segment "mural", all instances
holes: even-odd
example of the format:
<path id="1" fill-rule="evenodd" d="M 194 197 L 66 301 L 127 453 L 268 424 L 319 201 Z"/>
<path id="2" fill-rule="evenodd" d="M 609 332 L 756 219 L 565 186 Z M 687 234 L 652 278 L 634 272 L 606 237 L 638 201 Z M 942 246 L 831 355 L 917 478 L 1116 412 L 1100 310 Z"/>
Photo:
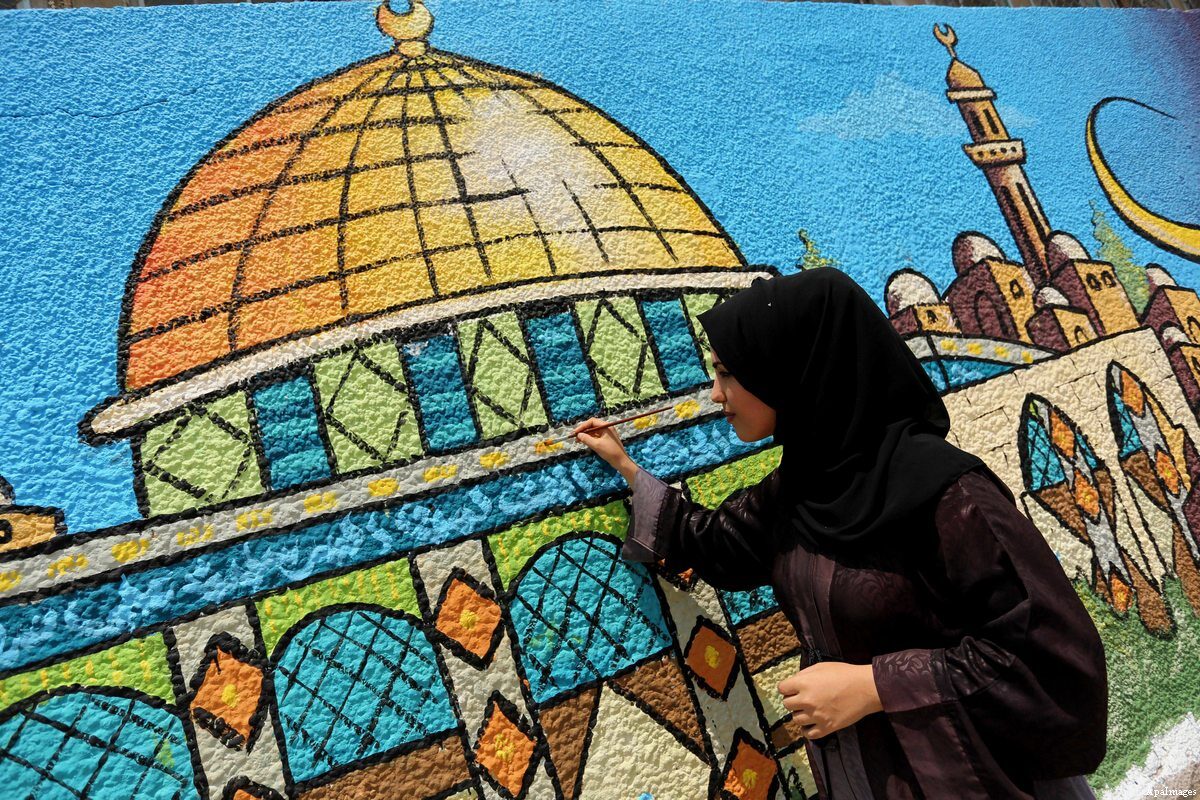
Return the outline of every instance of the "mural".
<path id="1" fill-rule="evenodd" d="M 748 2 L 721 21 L 696 20 L 696 6 L 636 9 L 472 7 L 412 1 L 411 8 L 359 3 L 62 13 L 69 78 L 3 79 L 0 106 L 10 226 L 0 238 L 13 313 L 4 326 L 0 508 L 0 782 L 28 798 L 585 798 L 799 800 L 817 794 L 805 749 L 774 687 L 804 664 L 800 645 L 768 588 L 733 593 L 619 558 L 629 516 L 622 479 L 561 435 L 582 418 L 667 407 L 630 428 L 632 455 L 709 507 L 779 463 L 771 443 L 739 443 L 709 398 L 709 364 L 696 316 L 761 275 L 833 266 L 848 271 L 875 295 L 948 403 L 957 444 L 979 454 L 1008 483 L 1058 555 L 1105 639 L 1113 688 L 1109 756 L 1091 783 L 1114 798 L 1193 780 L 1200 708 L 1200 421 L 1200 299 L 1188 285 L 1200 197 L 1156 180 L 1128 139 L 1151 123 L 1182 125 L 1200 84 L 1188 71 L 1166 91 L 1146 61 L 1180 65 L 1200 41 L 1200 24 L 1183 14 L 969 13 L 900 12 Z M 983 78 L 990 48 L 1056 37 L 1071 80 L 1030 74 L 1019 59 Z M 12 12 L 0 20 L 4 52 L 30 55 L 55 40 L 46 14 Z M 771 23 L 826 41 L 829 64 L 792 62 Z M 1075 170 L 1042 183 L 1034 140 Z M 71 213 L 72 230 L 27 216 L 49 198 Z M 804 76 L 759 84 L 763 63 Z M 1124 52 L 1091 41 L 1110 34 L 1140 40 Z M 1198 174 L 1200 159 L 1174 154 L 1179 176 Z M 881 52 L 864 51 L 862 26 L 876 26 Z M 1149 115 L 1121 129 L 1111 111 Z M 675 64 L 665 41 L 696 55 Z M 1096 240 L 1055 227 L 1058 214 Z M 1021 105 L 999 102 L 1011 84 Z"/>

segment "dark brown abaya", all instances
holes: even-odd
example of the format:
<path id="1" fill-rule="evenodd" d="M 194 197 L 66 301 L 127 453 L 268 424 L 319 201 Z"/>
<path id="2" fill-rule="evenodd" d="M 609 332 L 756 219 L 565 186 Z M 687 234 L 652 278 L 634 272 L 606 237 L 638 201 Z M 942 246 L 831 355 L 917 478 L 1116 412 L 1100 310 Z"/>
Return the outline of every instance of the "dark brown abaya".
<path id="1" fill-rule="evenodd" d="M 777 412 L 776 440 L 784 444 L 782 465 L 762 482 L 733 495 L 714 511 L 700 507 L 641 470 L 634 480 L 633 524 L 622 555 L 676 572 L 690 568 L 714 587 L 741 590 L 769 584 L 806 648 L 805 667 L 818 658 L 871 665 L 883 711 L 806 745 L 821 794 L 824 798 L 1093 798 L 1083 776 L 1095 770 L 1106 752 L 1107 680 L 1104 653 L 1096 628 L 1043 536 L 1016 506 L 1009 490 L 978 458 L 945 442 L 949 416 L 924 371 L 871 300 L 848 277 L 830 267 L 757 283 L 701 317 L 714 349 L 734 378 Z"/>
<path id="2" fill-rule="evenodd" d="M 804 645 L 828 660 L 871 665 L 884 711 L 807 745 L 822 798 L 1094 798 L 1082 776 L 1094 771 L 1105 755 L 1107 685 L 1104 653 L 1096 628 L 1043 537 L 1012 502 L 1010 493 L 985 466 L 956 478 L 930 510 L 906 523 L 907 552 L 878 551 L 851 557 L 811 549 L 802 542 L 778 551 L 765 545 L 779 482 L 778 472 L 712 510 L 698 506 L 642 471 L 635 480 L 633 527 L 622 554 L 637 561 L 658 561 L 672 573 L 691 568 L 714 587 L 741 590 L 769 584 Z"/>

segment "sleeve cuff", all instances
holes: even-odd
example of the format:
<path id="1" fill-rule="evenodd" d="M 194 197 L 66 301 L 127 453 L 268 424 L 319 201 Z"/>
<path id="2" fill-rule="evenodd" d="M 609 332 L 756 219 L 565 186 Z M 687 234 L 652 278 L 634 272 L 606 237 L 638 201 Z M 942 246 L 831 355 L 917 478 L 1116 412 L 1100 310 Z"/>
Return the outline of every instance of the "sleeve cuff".
<path id="1" fill-rule="evenodd" d="M 939 687 L 938 673 L 941 668 L 938 650 L 926 649 L 909 649 L 876 656 L 872 660 L 872 670 L 877 692 L 885 713 L 904 712 L 941 704 L 947 700 Z"/>
<path id="2" fill-rule="evenodd" d="M 659 541 L 658 524 L 665 497 L 670 490 L 666 484 L 640 468 L 635 475 L 631 502 L 632 512 L 627 538 L 621 550 L 622 557 L 631 561 L 643 563 L 659 562 L 666 557 L 665 549 Z"/>

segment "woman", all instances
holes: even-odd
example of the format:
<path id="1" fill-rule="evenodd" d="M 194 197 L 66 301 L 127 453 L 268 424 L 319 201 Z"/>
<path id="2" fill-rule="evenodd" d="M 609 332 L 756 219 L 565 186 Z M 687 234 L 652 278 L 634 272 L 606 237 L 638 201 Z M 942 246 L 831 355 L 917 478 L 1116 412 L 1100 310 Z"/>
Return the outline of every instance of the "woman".
<path id="1" fill-rule="evenodd" d="M 593 419 L 576 428 L 576 437 L 621 473 L 633 488 L 633 517 L 622 555 L 676 572 L 691 568 L 712 586 L 740 591 L 769 583 L 805 647 L 804 667 L 777 687 L 803 736 L 822 798 L 1093 798 L 1083 775 L 1094 771 L 1106 753 L 1107 681 L 1103 647 L 1093 623 L 1042 535 L 1018 509 L 1009 490 L 978 458 L 945 442 L 949 416 L 931 381 L 875 304 L 853 280 L 834 268 L 822 268 L 756 283 L 699 317 L 710 342 L 715 373 L 712 395 L 742 441 L 773 437 L 784 447 L 780 466 L 759 484 L 734 494 L 715 510 L 699 508 L 632 462 L 612 428 L 589 434 Z"/>

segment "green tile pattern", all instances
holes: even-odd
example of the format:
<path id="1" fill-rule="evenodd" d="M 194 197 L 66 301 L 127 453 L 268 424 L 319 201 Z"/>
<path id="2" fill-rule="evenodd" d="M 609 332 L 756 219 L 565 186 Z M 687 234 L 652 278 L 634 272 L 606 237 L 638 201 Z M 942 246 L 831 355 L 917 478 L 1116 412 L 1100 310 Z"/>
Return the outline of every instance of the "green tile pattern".
<path id="1" fill-rule="evenodd" d="M 175 702 L 165 644 L 161 634 L 154 634 L 146 637 L 134 639 L 103 650 L 46 667 L 11 676 L 0 682 L 0 711 L 39 692 L 47 692 L 68 686 L 127 687 L 161 699 L 169 703 Z"/>
<path id="2" fill-rule="evenodd" d="M 605 406 L 610 409 L 635 401 L 642 401 L 664 394 L 664 389 L 655 364 L 645 328 L 634 299 L 629 297 L 603 298 L 578 302 L 576 309 L 584 335 L 584 349 L 596 377 Z"/>
<path id="3" fill-rule="evenodd" d="M 261 493 L 264 489 L 255 452 L 246 397 L 243 392 L 235 392 L 208 403 L 195 405 L 149 431 L 138 445 L 142 480 L 151 515 L 161 515 L 201 508 L 224 501 Z"/>
<path id="4" fill-rule="evenodd" d="M 505 590 L 530 559 L 544 546 L 569 533 L 584 531 L 612 535 L 623 540 L 626 535 L 629 519 L 625 504 L 619 500 L 602 506 L 572 511 L 561 515 L 520 525 L 489 536 L 488 543 L 494 556 L 498 575 Z"/>
<path id="5" fill-rule="evenodd" d="M 271 655 L 282 636 L 305 616 L 329 606 L 351 603 L 367 603 L 389 609 L 406 611 L 418 618 L 422 616 L 407 559 L 400 559 L 381 564 L 374 567 L 345 574 L 260 599 L 256 605 L 266 652 Z"/>
<path id="6" fill-rule="evenodd" d="M 465 382 L 485 439 L 546 424 L 547 416 L 540 394 L 532 361 L 515 312 L 506 312 L 490 317 L 461 323 L 458 327 L 458 337 L 465 367 Z"/>
<path id="7" fill-rule="evenodd" d="M 314 369 L 319 406 L 338 471 L 342 473 L 406 461 L 423 454 L 420 437 L 396 343 L 389 340 L 335 355 L 317 362 Z"/>

